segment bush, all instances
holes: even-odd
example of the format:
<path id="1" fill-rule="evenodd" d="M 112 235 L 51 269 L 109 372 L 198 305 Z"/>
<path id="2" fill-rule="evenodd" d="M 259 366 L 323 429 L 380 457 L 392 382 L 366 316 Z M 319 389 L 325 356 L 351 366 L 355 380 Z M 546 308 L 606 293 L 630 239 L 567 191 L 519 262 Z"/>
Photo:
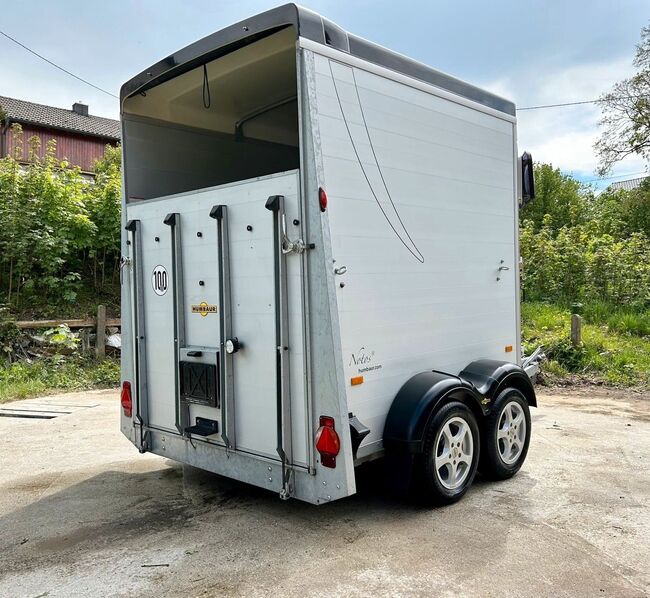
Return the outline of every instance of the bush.
<path id="1" fill-rule="evenodd" d="M 14 345 L 20 334 L 20 331 L 15 324 L 7 306 L 0 305 L 0 365 L 4 359 L 1 358 L 8 358 L 13 351 Z"/>
<path id="2" fill-rule="evenodd" d="M 120 213 L 120 175 L 119 152 L 117 148 L 107 147 L 104 159 L 98 162 L 96 182 L 90 183 L 83 178 L 79 169 L 55 158 L 55 141 L 50 142 L 42 159 L 37 157 L 39 138 L 31 138 L 29 142 L 31 163 L 25 168 L 12 155 L 0 159 L 0 240 L 0 299 L 17 309 L 42 305 L 57 306 L 74 304 L 82 287 L 90 287 L 97 291 L 115 282 L 118 273 Z M 22 130 L 14 124 L 13 133 L 22 156 Z"/>
<path id="3" fill-rule="evenodd" d="M 589 220 L 589 205 L 592 198 L 591 191 L 569 175 L 562 174 L 560 170 L 549 164 L 541 164 L 535 166 L 536 197 L 534 201 L 525 206 L 521 211 L 522 219 L 532 224 L 533 232 L 539 232 L 543 226 L 550 229 L 554 237 L 562 227 L 583 224 Z"/>
<path id="4" fill-rule="evenodd" d="M 641 233 L 633 233 L 628 239 L 618 240 L 608 234 L 600 234 L 590 225 L 581 225 L 570 228 L 564 226 L 554 238 L 545 226 L 537 233 L 533 232 L 530 223 L 523 222 L 520 243 L 523 262 L 522 288 L 527 300 L 548 300 L 568 304 L 574 302 L 601 301 L 608 304 L 622 304 L 643 309 L 650 304 L 650 241 Z"/>
<path id="5" fill-rule="evenodd" d="M 597 197 L 576 182 L 546 165 L 541 165 L 536 171 L 536 176 L 559 196 L 552 201 L 542 195 L 542 204 L 534 208 L 538 198 L 521 210 L 520 249 L 523 262 L 522 289 L 525 300 L 554 302 L 565 305 L 577 302 L 587 302 L 627 306 L 641 313 L 650 306 L 650 239 L 648 235 L 650 217 L 640 207 L 650 209 L 650 183 L 632 192 L 608 192 Z M 644 323 L 638 328 L 628 317 L 628 322 L 639 331 L 646 330 Z"/>

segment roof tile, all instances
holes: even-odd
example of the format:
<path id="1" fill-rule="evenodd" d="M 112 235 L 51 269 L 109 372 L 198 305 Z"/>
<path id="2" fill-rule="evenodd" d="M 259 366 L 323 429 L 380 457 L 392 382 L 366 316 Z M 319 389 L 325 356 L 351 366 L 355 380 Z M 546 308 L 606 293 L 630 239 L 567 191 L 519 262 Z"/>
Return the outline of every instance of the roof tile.
<path id="1" fill-rule="evenodd" d="M 609 188 L 613 190 L 617 190 L 622 189 L 629 191 L 638 188 L 641 184 L 647 177 L 638 178 L 620 181 L 615 182 L 610 184 Z"/>
<path id="2" fill-rule="evenodd" d="M 0 106 L 12 121 L 27 124 L 33 124 L 56 129 L 66 130 L 118 141 L 121 137 L 120 124 L 118 120 L 89 115 L 85 116 L 76 113 L 71 110 L 39 104 L 22 100 L 0 96 Z"/>

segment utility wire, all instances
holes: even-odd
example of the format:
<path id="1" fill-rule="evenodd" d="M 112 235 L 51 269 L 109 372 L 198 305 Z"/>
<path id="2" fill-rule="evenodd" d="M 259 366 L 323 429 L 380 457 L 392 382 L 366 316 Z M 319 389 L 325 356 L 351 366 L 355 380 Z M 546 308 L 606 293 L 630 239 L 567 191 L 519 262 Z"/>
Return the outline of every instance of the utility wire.
<path id="1" fill-rule="evenodd" d="M 641 171 L 643 172 L 629 173 L 624 174 L 598 178 L 582 181 L 583 183 L 600 182 L 598 181 L 610 180 L 618 178 L 632 177 L 633 176 L 644 175 L 648 176 L 648 171 Z"/>
<path id="2" fill-rule="evenodd" d="M 589 100 L 570 102 L 543 105 L 531 106 L 527 107 L 517 108 L 517 111 L 522 111 L 542 109 L 571 106 L 589 104 L 594 104 L 601 103 L 608 100 L 602 99 L 592 99 L 594 100 Z M 611 99 L 641 99 L 649 97 L 641 94 L 641 96 L 620 96 Z"/>
<path id="3" fill-rule="evenodd" d="M 6 33 L 0 30 L 0 34 L 37 57 L 65 73 L 82 82 L 112 97 L 119 99 L 116 95 L 78 76 L 55 63 L 28 47 Z"/>
<path id="4" fill-rule="evenodd" d="M 71 72 L 55 63 L 22 43 L 6 33 L 0 30 L 0 34 L 24 49 L 52 66 L 74 78 L 114 98 L 119 99 L 116 95 L 106 90 Z M 561 107 L 601 103 L 606 100 L 601 99 L 587 100 L 552 104 L 532 106 L 517 108 L 517 112 Z M 638 99 L 646 96 L 630 96 L 615 99 Z M 208 89 L 208 103 L 209 105 L 209 87 Z"/>
<path id="5" fill-rule="evenodd" d="M 586 101 L 581 101 L 561 103 L 544 105 L 532 106 L 527 107 L 517 108 L 517 111 L 522 111 L 542 109 L 570 106 L 586 104 L 599 103 L 604 100 L 584 100 Z"/>

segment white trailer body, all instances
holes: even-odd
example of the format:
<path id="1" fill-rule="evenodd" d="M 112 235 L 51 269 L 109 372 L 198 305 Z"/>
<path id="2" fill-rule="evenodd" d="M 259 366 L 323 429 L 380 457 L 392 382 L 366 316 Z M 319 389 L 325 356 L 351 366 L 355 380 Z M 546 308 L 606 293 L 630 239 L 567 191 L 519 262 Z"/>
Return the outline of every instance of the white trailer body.
<path id="1" fill-rule="evenodd" d="M 534 391 L 520 367 L 518 219 L 519 172 L 513 104 L 351 35 L 312 12 L 288 4 L 228 28 L 164 59 L 123 86 L 121 96 L 124 166 L 122 304 L 123 334 L 122 431 L 138 448 L 317 504 L 355 493 L 354 465 L 385 454 L 409 486 L 431 436 L 445 443 L 430 423 L 443 405 L 463 403 L 474 420 L 457 463 L 433 467 L 451 500 L 456 495 L 452 473 L 464 493 L 478 465 L 479 449 L 492 435 L 505 465 L 520 446 L 511 476 L 525 458 L 531 426 L 525 407 L 522 437 L 503 436 L 508 414 L 518 421 L 512 401 L 494 415 L 492 407 L 504 392 L 517 390 L 527 404 L 535 405 Z M 463 417 L 452 414 L 442 423 L 449 438 L 462 436 Z M 453 441 L 434 460 L 451 455 Z"/>

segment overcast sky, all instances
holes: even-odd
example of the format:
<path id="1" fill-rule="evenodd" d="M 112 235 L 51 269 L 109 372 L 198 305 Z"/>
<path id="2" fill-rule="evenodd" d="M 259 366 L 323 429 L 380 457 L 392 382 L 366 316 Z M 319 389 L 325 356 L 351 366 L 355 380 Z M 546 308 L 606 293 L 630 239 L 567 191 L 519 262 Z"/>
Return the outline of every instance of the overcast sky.
<path id="1" fill-rule="evenodd" d="M 464 0 L 418 0 L 414 2 L 389 0 L 307 0 L 302 4 L 322 14 L 349 31 L 511 99 L 520 107 L 597 98 L 616 81 L 633 73 L 632 60 L 641 27 L 650 21 L 650 3 L 646 0 L 592 0 L 588 2 L 564 0 Z M 103 0 L 0 0 L 0 29 L 60 65 L 117 95 L 122 82 L 174 51 L 225 26 L 279 4 L 268 0 Z M 599 108 L 593 105 L 519 112 L 519 149 L 531 151 L 535 160 L 549 162 L 586 181 L 593 180 L 596 161 L 592 146 L 598 135 Z M 89 104 L 91 114 L 117 118 L 119 113 L 117 100 L 71 78 L 0 36 L 0 94 L 67 108 L 77 99 Z M 614 169 L 614 176 L 644 172 L 644 162 L 631 158 Z"/>

